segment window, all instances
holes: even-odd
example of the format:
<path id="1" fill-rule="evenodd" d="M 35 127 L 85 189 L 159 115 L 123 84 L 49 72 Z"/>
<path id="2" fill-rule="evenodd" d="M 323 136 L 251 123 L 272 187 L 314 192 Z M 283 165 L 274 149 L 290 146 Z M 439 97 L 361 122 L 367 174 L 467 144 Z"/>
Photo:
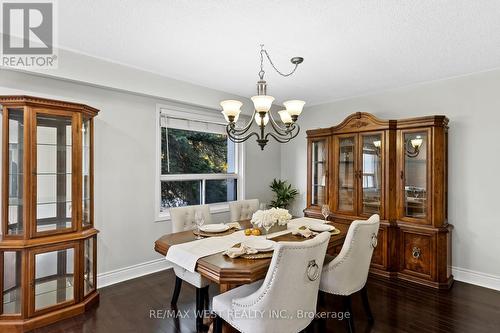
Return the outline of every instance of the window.
<path id="1" fill-rule="evenodd" d="M 237 200 L 241 191 L 242 176 L 241 167 L 241 148 L 228 139 L 225 129 L 225 124 L 216 121 L 221 120 L 207 112 L 183 111 L 182 112 L 165 107 L 159 106 L 159 128 L 157 137 L 158 153 L 157 209 L 158 220 L 169 218 L 169 208 L 190 205 L 211 204 L 211 211 L 223 211 L 228 209 L 228 202 Z"/>

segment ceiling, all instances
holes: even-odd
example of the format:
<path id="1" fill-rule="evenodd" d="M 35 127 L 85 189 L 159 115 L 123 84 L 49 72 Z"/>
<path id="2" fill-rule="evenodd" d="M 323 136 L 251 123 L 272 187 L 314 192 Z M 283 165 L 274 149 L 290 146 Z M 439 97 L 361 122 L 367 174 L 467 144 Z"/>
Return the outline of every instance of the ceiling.
<path id="1" fill-rule="evenodd" d="M 304 99 L 310 105 L 417 83 L 471 73 L 500 67 L 500 1 L 496 0 L 309 0 L 259 0 L 245 1 L 223 0 L 141 0 L 74 0 L 58 1 L 59 19 L 59 46 L 65 48 L 196 84 L 245 96 L 254 96 L 259 66 L 259 44 L 264 43 L 279 70 L 287 71 L 293 67 L 288 60 L 295 55 L 306 59 L 293 76 L 283 79 L 265 62 L 268 93 L 276 97 L 277 102 L 293 98 Z"/>

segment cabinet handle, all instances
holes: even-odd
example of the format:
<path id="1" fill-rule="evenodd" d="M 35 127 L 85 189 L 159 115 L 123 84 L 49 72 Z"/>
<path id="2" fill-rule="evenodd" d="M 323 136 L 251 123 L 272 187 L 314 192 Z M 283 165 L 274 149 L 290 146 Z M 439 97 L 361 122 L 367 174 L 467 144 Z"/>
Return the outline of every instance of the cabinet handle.
<path id="1" fill-rule="evenodd" d="M 412 257 L 415 259 L 419 259 L 421 256 L 421 249 L 417 247 L 413 247 L 412 252 Z"/>
<path id="2" fill-rule="evenodd" d="M 404 179 L 404 171 L 400 171 L 400 177 L 403 181 Z"/>

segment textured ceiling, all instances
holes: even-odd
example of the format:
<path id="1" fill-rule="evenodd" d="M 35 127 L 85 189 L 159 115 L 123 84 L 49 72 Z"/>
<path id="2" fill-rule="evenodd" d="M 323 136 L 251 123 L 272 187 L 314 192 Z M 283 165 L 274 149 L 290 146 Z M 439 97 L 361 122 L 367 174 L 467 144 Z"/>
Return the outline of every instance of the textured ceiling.
<path id="1" fill-rule="evenodd" d="M 200 85 L 246 96 L 254 96 L 259 62 L 259 44 L 264 43 L 276 65 L 285 72 L 292 67 L 288 60 L 293 56 L 303 56 L 305 61 L 291 78 L 281 78 L 266 64 L 269 94 L 275 96 L 278 102 L 292 98 L 305 99 L 309 105 L 416 83 L 460 75 L 500 67 L 500 0 L 351 0 L 335 1 L 257 0 L 247 1 L 219 0 L 215 1 L 205 0 L 176 1 L 168 0 L 73 0 L 59 2 L 59 43 L 62 47 Z"/>

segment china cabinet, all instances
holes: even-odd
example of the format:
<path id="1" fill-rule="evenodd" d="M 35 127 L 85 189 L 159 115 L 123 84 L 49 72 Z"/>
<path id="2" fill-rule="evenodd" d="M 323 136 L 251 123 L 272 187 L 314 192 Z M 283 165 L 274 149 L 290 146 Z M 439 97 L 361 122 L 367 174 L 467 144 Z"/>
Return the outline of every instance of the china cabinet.
<path id="1" fill-rule="evenodd" d="M 99 111 L 85 105 L 26 96 L 0 96 L 0 104 L 2 112 L 2 188 L 1 213 L 2 225 L 0 239 L 0 332 L 24 332 L 83 312 L 98 301 L 99 297 L 96 287 L 96 239 L 98 232 L 93 225 L 93 119 Z"/>
<path id="2" fill-rule="evenodd" d="M 371 272 L 376 275 L 409 281 L 437 288 L 448 288 L 453 281 L 450 269 L 451 251 L 451 227 L 447 220 L 447 145 L 448 119 L 443 116 L 431 116 L 411 119 L 381 120 L 370 114 L 358 112 L 349 116 L 337 126 L 307 131 L 308 149 L 308 182 L 306 216 L 321 218 L 321 205 L 327 204 L 331 212 L 329 219 L 348 224 L 356 219 L 365 219 L 373 214 L 379 214 L 381 218 L 377 247 L 373 255 Z"/>

